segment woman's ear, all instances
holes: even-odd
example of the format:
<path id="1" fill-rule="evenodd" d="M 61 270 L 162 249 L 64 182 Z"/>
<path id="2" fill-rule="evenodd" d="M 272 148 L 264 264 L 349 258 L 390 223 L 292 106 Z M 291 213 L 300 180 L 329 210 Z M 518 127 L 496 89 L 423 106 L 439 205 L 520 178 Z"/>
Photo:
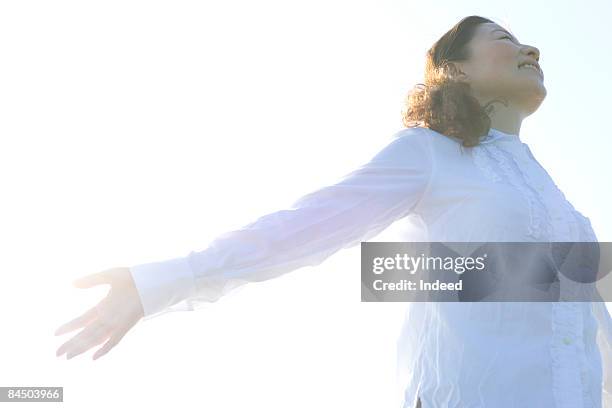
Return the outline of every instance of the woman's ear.
<path id="1" fill-rule="evenodd" d="M 466 83 L 469 79 L 469 76 L 464 72 L 464 68 L 462 64 L 458 62 L 449 62 L 446 64 L 446 68 L 448 71 L 449 75 L 453 78 L 462 81 L 466 81 Z"/>

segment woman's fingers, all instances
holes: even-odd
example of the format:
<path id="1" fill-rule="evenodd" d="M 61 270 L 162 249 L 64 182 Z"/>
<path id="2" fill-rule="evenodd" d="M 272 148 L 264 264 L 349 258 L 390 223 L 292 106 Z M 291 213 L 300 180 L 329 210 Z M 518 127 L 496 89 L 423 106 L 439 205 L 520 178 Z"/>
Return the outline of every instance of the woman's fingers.
<path id="1" fill-rule="evenodd" d="M 129 330 L 129 328 L 118 331 L 110 336 L 109 340 L 99 349 L 95 352 L 92 358 L 95 360 L 109 352 L 114 346 L 116 346 L 123 337 Z"/>
<path id="2" fill-rule="evenodd" d="M 88 350 L 94 346 L 103 342 L 109 335 L 112 331 L 107 327 L 97 322 L 88 326 L 84 329 L 81 332 L 65 343 L 57 350 L 56 355 L 60 356 L 65 353 L 67 354 L 67 358 L 69 359 Z"/>
<path id="3" fill-rule="evenodd" d="M 82 327 L 95 320 L 97 316 L 97 306 L 94 306 L 85 313 L 69 322 L 64 324 L 57 329 L 55 333 L 56 336 L 62 334 L 67 333 Z"/>
<path id="4" fill-rule="evenodd" d="M 67 359 L 72 358 L 89 350 L 95 346 L 104 342 L 110 335 L 109 329 L 104 327 L 100 326 L 93 331 L 89 334 L 75 343 L 71 350 L 67 352 Z"/>

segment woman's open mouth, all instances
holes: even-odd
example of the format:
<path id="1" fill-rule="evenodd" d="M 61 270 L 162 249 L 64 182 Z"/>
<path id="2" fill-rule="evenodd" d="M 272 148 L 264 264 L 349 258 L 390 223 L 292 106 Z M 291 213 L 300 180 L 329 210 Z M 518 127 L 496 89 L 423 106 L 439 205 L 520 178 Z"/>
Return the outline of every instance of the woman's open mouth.
<path id="1" fill-rule="evenodd" d="M 543 74 L 541 70 L 536 66 L 530 63 L 526 63 L 519 66 L 519 69 L 531 70 L 537 72 L 540 77 L 543 78 Z"/>

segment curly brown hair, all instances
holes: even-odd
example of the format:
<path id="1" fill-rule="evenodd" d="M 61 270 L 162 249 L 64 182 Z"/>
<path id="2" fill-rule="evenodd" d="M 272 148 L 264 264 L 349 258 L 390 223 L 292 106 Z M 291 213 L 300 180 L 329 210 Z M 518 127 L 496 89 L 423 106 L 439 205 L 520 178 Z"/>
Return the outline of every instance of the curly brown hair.
<path id="1" fill-rule="evenodd" d="M 488 133 L 491 125 L 489 104 L 482 106 L 478 100 L 472 95 L 469 83 L 456 79 L 457 67 L 450 62 L 467 60 L 471 57 L 468 45 L 472 38 L 478 25 L 482 23 L 495 23 L 491 20 L 483 17 L 473 15 L 464 18 L 443 35 L 426 53 L 425 82 L 416 84 L 406 97 L 404 107 L 402 111 L 402 122 L 406 127 L 425 126 L 442 134 L 460 139 L 464 147 L 471 147 L 477 145 L 482 137 Z"/>

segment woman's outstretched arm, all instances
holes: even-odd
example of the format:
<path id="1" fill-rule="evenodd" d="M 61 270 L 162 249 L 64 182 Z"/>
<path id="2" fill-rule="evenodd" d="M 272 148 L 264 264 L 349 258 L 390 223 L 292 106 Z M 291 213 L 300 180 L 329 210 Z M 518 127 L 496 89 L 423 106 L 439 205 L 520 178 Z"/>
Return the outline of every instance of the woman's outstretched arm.
<path id="1" fill-rule="evenodd" d="M 343 248 L 348 248 L 373 237 L 397 220 L 415 211 L 428 189 L 434 167 L 430 144 L 431 135 L 420 128 L 408 128 L 395 133 L 384 147 L 368 161 L 344 176 L 337 182 L 302 196 L 288 208 L 264 215 L 244 227 L 221 234 L 202 251 L 192 251 L 185 257 L 131 266 L 129 275 L 122 276 L 122 285 L 132 284 L 142 307 L 142 316 L 146 319 L 171 310 L 190 310 L 196 302 L 214 302 L 233 289 L 246 283 L 267 280 L 305 266 L 315 266 Z"/>
<path id="2" fill-rule="evenodd" d="M 177 303 L 186 300 L 181 306 L 185 310 L 192 308 L 186 303 L 214 302 L 233 289 L 246 283 L 268 280 L 305 266 L 317 265 L 342 248 L 347 248 L 372 238 L 394 222 L 413 211 L 427 187 L 432 167 L 428 135 L 420 129 L 405 129 L 393 135 L 390 142 L 369 161 L 344 176 L 336 183 L 306 194 L 297 200 L 288 208 L 264 215 L 253 222 L 238 229 L 220 235 L 202 251 L 193 251 L 184 257 L 138 265 L 130 268 L 141 298 L 146 318 L 168 310 Z"/>

